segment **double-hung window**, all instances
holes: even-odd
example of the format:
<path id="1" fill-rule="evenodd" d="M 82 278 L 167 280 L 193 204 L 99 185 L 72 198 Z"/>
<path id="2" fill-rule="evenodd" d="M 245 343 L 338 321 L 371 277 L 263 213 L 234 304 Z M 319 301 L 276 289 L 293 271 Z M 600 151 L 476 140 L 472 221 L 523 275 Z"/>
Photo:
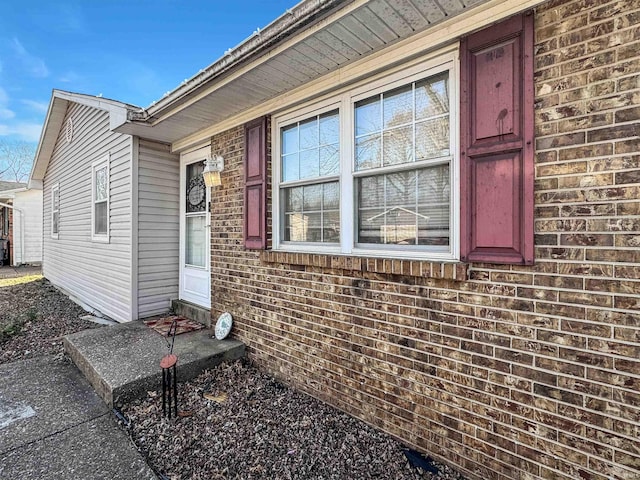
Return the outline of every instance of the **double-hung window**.
<path id="1" fill-rule="evenodd" d="M 109 157 L 105 158 L 93 163 L 92 168 L 92 241 L 109 242 Z"/>
<path id="2" fill-rule="evenodd" d="M 55 184 L 51 189 L 51 238 L 57 239 L 59 235 L 60 206 L 60 191 L 59 184 Z"/>
<path id="3" fill-rule="evenodd" d="M 361 85 L 319 104 L 318 108 L 291 112 L 275 119 L 274 138 L 276 157 L 274 200 L 276 225 L 274 231 L 274 248 L 284 250 L 417 258 L 452 259 L 457 257 L 456 224 L 457 189 L 452 187 L 457 170 L 456 151 L 452 125 L 456 125 L 456 84 L 454 55 L 450 54 L 446 58 Z"/>
<path id="4" fill-rule="evenodd" d="M 281 179 L 280 188 L 282 205 L 283 241 L 301 244 L 337 244 L 340 240 L 340 194 L 339 115 L 337 110 L 332 110 L 325 113 L 314 115 L 286 126 L 281 131 Z"/>

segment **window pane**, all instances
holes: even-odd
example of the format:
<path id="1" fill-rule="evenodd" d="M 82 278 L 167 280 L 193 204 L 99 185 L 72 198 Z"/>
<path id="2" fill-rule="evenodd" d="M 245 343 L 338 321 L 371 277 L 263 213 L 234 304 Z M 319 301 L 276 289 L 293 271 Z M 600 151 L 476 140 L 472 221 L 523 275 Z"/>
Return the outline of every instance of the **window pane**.
<path id="1" fill-rule="evenodd" d="M 380 167 L 381 165 L 381 139 L 379 134 L 375 134 L 356 139 L 356 170 L 363 170 Z"/>
<path id="2" fill-rule="evenodd" d="M 412 126 L 408 126 L 395 129 L 389 131 L 385 131 L 383 140 L 384 144 L 384 151 L 383 162 L 384 166 L 395 165 L 413 162 L 413 130 Z"/>
<path id="3" fill-rule="evenodd" d="M 323 242 L 337 243 L 340 239 L 340 216 L 338 211 L 332 211 L 328 212 L 325 212 L 323 218 Z"/>
<path id="4" fill-rule="evenodd" d="M 311 148 L 318 146 L 319 139 L 318 134 L 318 122 L 316 117 L 314 119 L 299 123 L 299 138 L 300 144 L 299 146 L 300 150 Z"/>
<path id="5" fill-rule="evenodd" d="M 360 178 L 357 180 L 358 196 L 358 219 L 357 242 L 362 243 L 408 245 L 449 245 L 449 199 L 450 193 L 448 164 L 411 171 Z"/>
<path id="6" fill-rule="evenodd" d="M 376 96 L 369 99 L 356 103 L 355 108 L 355 132 L 356 136 L 378 132 L 381 130 L 381 121 L 380 96 Z"/>
<path id="7" fill-rule="evenodd" d="M 205 215 L 198 215 L 186 217 L 186 240 L 185 263 L 194 266 L 205 267 L 206 249 L 206 244 Z"/>
<path id="8" fill-rule="evenodd" d="M 300 179 L 299 164 L 299 157 L 298 153 L 294 153 L 289 155 L 283 156 L 282 163 L 282 181 L 291 181 Z"/>
<path id="9" fill-rule="evenodd" d="M 107 170 L 106 166 L 96 170 L 95 173 L 95 201 L 107 200 Z"/>
<path id="10" fill-rule="evenodd" d="M 304 191 L 303 205 L 304 211 L 315 210 L 320 210 L 322 202 L 322 185 L 303 186 Z"/>
<path id="11" fill-rule="evenodd" d="M 334 175 L 339 173 L 339 151 L 337 145 L 328 145 L 320 148 L 320 158 L 319 175 L 321 176 Z"/>
<path id="12" fill-rule="evenodd" d="M 416 159 L 420 160 L 450 155 L 449 142 L 449 117 L 440 117 L 435 119 L 424 121 L 416 124 Z"/>
<path id="13" fill-rule="evenodd" d="M 330 183 L 323 184 L 323 210 L 335 209 L 339 209 L 339 184 L 336 182 Z"/>
<path id="14" fill-rule="evenodd" d="M 57 189 L 53 191 L 53 202 L 52 200 L 53 206 L 53 210 L 59 210 L 59 190 Z"/>
<path id="15" fill-rule="evenodd" d="M 419 172 L 418 181 L 421 186 L 419 193 L 419 213 L 428 218 L 428 226 L 426 230 L 426 234 L 420 236 L 419 240 L 419 244 L 424 245 L 449 245 L 449 213 L 451 189 L 450 188 L 450 173 L 448 164 L 440 166 L 424 169 Z"/>
<path id="16" fill-rule="evenodd" d="M 298 131 L 297 124 L 286 128 L 282 130 L 282 151 L 283 155 L 291 153 L 298 152 L 299 148 L 298 143 Z"/>
<path id="17" fill-rule="evenodd" d="M 361 208 L 376 207 L 384 204 L 385 194 L 385 190 L 384 186 L 385 180 L 384 176 L 378 175 L 379 176 L 364 177 L 360 179 L 359 188 L 363 193 L 360 197 L 359 204 Z"/>
<path id="18" fill-rule="evenodd" d="M 302 211 L 303 201 L 303 187 L 296 187 L 294 188 L 289 188 L 284 190 L 285 206 L 285 211 L 290 212 Z"/>
<path id="19" fill-rule="evenodd" d="M 108 214 L 107 207 L 107 201 L 102 201 L 104 202 L 94 203 L 94 234 L 101 235 L 106 235 L 107 233 Z"/>
<path id="20" fill-rule="evenodd" d="M 53 212 L 52 225 L 52 233 L 57 234 L 59 230 L 59 214 L 58 210 Z"/>
<path id="21" fill-rule="evenodd" d="M 338 242 L 340 233 L 339 206 L 339 182 L 331 182 L 322 184 L 310 185 L 299 187 L 285 188 L 281 190 L 284 201 L 284 225 L 283 240 L 293 242 Z"/>
<path id="22" fill-rule="evenodd" d="M 318 149 L 314 148 L 314 149 L 300 152 L 300 172 L 299 179 L 319 177 L 319 154 Z"/>
<path id="23" fill-rule="evenodd" d="M 448 73 L 443 73 L 416 83 L 416 88 L 415 92 L 416 98 L 416 120 L 424 119 L 438 115 L 444 114 L 449 112 Z"/>
<path id="24" fill-rule="evenodd" d="M 415 171 L 411 171 L 385 175 L 386 185 L 386 200 L 387 206 L 403 206 L 409 208 L 416 203 L 416 175 Z"/>
<path id="25" fill-rule="evenodd" d="M 412 84 L 384 94 L 384 102 L 383 106 L 384 112 L 384 129 L 413 122 L 413 97 Z"/>
<path id="26" fill-rule="evenodd" d="M 322 115 L 320 118 L 320 139 L 319 141 L 320 145 L 335 144 L 339 143 L 339 118 L 336 112 Z"/>

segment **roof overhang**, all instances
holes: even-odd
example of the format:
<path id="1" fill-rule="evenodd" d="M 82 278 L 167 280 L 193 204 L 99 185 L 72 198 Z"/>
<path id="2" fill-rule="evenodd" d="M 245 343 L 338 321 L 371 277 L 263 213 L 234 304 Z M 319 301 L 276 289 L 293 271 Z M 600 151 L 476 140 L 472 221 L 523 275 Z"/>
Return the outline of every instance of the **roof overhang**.
<path id="1" fill-rule="evenodd" d="M 373 54 L 410 41 L 420 40 L 420 48 L 414 55 L 421 55 L 455 41 L 462 36 L 541 3 L 543 0 L 386 0 L 304 0 L 264 29 L 256 32 L 237 47 L 226 52 L 223 57 L 146 109 L 131 113 L 127 122 L 117 127 L 116 131 L 171 143 L 174 151 L 182 151 L 203 141 L 212 134 L 240 123 L 243 112 L 253 112 L 257 116 L 274 112 L 291 104 L 291 94 L 315 82 L 318 86 L 316 94 L 360 80 L 355 65 L 366 62 Z"/>
<path id="2" fill-rule="evenodd" d="M 59 90 L 53 90 L 47 113 L 39 141 L 34 161 L 29 178 L 28 188 L 42 189 L 42 182 L 55 147 L 69 104 L 74 103 L 88 106 L 108 112 L 109 116 L 110 129 L 114 130 L 126 122 L 128 117 L 128 111 L 134 111 L 141 110 L 137 107 L 110 99 Z"/>

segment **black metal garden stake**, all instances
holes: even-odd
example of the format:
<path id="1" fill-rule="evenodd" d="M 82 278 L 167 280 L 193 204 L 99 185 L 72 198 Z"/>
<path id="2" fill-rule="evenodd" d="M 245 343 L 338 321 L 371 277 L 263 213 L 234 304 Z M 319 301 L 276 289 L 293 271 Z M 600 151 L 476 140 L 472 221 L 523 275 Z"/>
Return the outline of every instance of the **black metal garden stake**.
<path id="1" fill-rule="evenodd" d="M 173 354 L 173 349 L 177 326 L 176 320 L 174 319 L 166 336 L 171 336 L 173 330 L 173 337 L 171 343 L 167 342 L 169 349 L 169 354 L 163 357 L 160 363 L 162 371 L 162 400 L 163 414 L 170 419 L 173 406 L 174 416 L 177 417 L 177 373 L 176 369 L 177 363 L 177 356 Z"/>

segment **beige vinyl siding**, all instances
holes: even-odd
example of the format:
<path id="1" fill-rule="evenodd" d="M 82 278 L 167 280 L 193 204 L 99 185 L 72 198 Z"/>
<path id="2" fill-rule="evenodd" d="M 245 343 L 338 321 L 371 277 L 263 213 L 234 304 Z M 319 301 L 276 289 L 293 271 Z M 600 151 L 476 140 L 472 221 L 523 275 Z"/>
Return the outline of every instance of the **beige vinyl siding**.
<path id="1" fill-rule="evenodd" d="M 138 162 L 138 316 L 142 318 L 169 311 L 171 300 L 178 298 L 179 278 L 179 156 L 171 153 L 168 145 L 140 139 Z"/>
<path id="2" fill-rule="evenodd" d="M 39 263 L 42 261 L 43 206 L 43 190 L 30 189 L 23 192 L 16 192 L 14 199 L 14 206 L 16 210 L 14 214 L 14 264 Z"/>
<path id="3" fill-rule="evenodd" d="M 109 130 L 109 117 L 107 112 L 88 106 L 70 103 L 65 119 L 73 118 L 73 138 L 71 144 L 66 141 L 64 127 L 58 137 L 44 180 L 44 229 L 43 274 L 55 285 L 60 287 L 79 300 L 118 321 L 131 321 L 131 194 L 130 175 L 132 139 L 129 135 L 114 133 Z M 92 162 L 103 159 L 109 154 L 110 236 L 109 243 L 94 242 L 91 237 L 92 227 Z M 51 186 L 59 184 L 60 192 L 59 234 L 58 239 L 51 238 Z"/>

